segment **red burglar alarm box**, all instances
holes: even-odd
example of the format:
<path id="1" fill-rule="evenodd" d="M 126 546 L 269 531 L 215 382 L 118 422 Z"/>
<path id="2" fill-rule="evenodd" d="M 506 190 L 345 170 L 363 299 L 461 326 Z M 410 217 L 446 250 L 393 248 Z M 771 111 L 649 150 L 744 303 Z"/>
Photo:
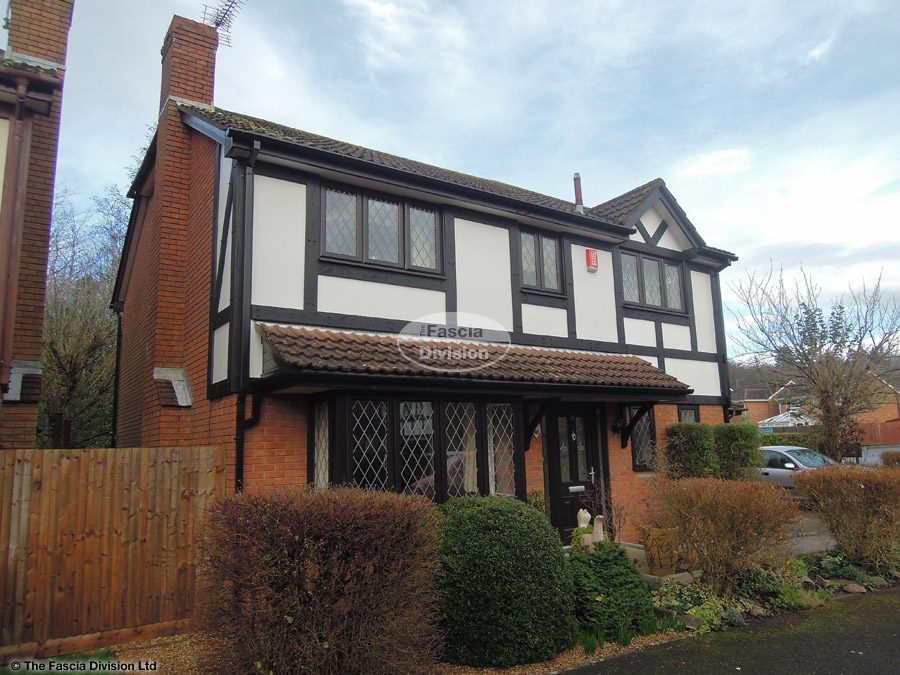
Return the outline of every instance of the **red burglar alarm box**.
<path id="1" fill-rule="evenodd" d="M 599 259 L 598 252 L 596 249 L 588 248 L 586 250 L 586 267 L 589 272 L 596 272 L 599 267 Z"/>

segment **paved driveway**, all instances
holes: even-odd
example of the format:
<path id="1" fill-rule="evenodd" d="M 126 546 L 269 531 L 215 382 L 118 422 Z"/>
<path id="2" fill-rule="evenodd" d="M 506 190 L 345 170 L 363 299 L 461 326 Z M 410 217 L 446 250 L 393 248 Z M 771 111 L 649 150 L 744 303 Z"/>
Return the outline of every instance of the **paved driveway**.
<path id="1" fill-rule="evenodd" d="M 794 675 L 895 675 L 900 669 L 900 587 L 866 595 L 834 599 L 824 607 L 753 622 L 745 627 L 650 647 L 642 651 L 609 659 L 570 672 L 577 675 L 670 675 L 712 675 L 726 673 L 745 675 L 787 674 Z"/>

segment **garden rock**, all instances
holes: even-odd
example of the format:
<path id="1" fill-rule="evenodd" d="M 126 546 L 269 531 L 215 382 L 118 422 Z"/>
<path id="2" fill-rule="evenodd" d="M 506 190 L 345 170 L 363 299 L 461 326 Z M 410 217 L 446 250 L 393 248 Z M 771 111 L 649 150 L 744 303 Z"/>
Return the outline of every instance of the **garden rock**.
<path id="1" fill-rule="evenodd" d="M 871 577 L 871 582 L 877 587 L 883 587 L 888 585 L 887 580 L 880 576 Z"/>
<path id="2" fill-rule="evenodd" d="M 847 593 L 863 594 L 867 592 L 867 589 L 863 586 L 859 584 L 855 583 L 848 583 L 842 586 L 842 590 Z"/>
<path id="3" fill-rule="evenodd" d="M 820 575 L 815 575 L 814 582 L 815 586 L 821 589 L 825 589 L 829 587 L 831 583 L 828 579 L 825 578 Z"/>
<path id="4" fill-rule="evenodd" d="M 686 629 L 694 631 L 700 629 L 703 625 L 703 621 L 691 615 L 687 614 L 681 614 L 677 617 L 682 623 Z"/>
<path id="5" fill-rule="evenodd" d="M 810 590 L 817 587 L 817 583 L 812 579 L 808 576 L 804 576 L 801 581 L 803 589 Z"/>
<path id="6" fill-rule="evenodd" d="M 759 618 L 767 616 L 768 612 L 762 607 L 758 605 L 754 605 L 750 608 L 749 613 L 753 618 Z"/>

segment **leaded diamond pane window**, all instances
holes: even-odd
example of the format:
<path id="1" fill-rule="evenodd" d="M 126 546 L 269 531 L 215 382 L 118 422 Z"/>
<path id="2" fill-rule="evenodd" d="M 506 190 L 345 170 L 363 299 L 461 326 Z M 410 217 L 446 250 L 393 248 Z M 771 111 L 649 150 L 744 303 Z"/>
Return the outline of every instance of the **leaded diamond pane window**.
<path id="1" fill-rule="evenodd" d="M 543 277 L 543 287 L 548 290 L 560 290 L 558 255 L 558 248 L 557 239 L 550 237 L 542 237 Z"/>
<path id="2" fill-rule="evenodd" d="M 400 401 L 400 446 L 399 450 L 400 486 L 405 493 L 421 494 L 432 500 L 435 500 L 435 479 L 433 463 L 434 453 L 434 412 L 432 403 L 425 401 Z"/>
<path id="3" fill-rule="evenodd" d="M 644 258 L 643 263 L 643 275 L 645 298 L 645 304 L 655 306 L 662 306 L 662 302 L 660 280 L 659 261 Z"/>
<path id="4" fill-rule="evenodd" d="M 410 242 L 410 261 L 413 266 L 429 269 L 437 269 L 437 224 L 435 212 L 414 207 L 410 207 L 409 212 Z"/>
<path id="5" fill-rule="evenodd" d="M 447 445 L 446 452 L 447 462 L 446 466 L 447 494 L 448 498 L 478 494 L 477 438 L 476 431 L 476 408 L 474 402 L 447 402 L 446 407 L 446 435 Z"/>
<path id="6" fill-rule="evenodd" d="M 329 405 L 327 401 L 320 401 L 315 404 L 314 459 L 314 485 L 318 488 L 326 488 L 329 483 Z"/>
<path id="7" fill-rule="evenodd" d="M 399 204 L 391 202 L 373 199 L 369 199 L 367 212 L 368 216 L 368 259 L 391 263 L 400 263 L 400 255 Z"/>
<path id="8" fill-rule="evenodd" d="M 353 483 L 362 488 L 383 490 L 389 488 L 388 461 L 388 405 L 386 401 L 370 400 L 354 400 L 351 412 L 351 466 Z"/>
<path id="9" fill-rule="evenodd" d="M 489 474 L 489 490 L 491 494 L 511 496 L 515 496 L 515 474 L 513 441 L 514 437 L 514 422 L 512 405 L 507 403 L 487 404 L 487 430 Z"/>
<path id="10" fill-rule="evenodd" d="M 668 308 L 678 310 L 683 310 L 683 305 L 680 270 L 678 266 L 667 264 L 665 266 L 665 278 L 666 304 Z"/>
<path id="11" fill-rule="evenodd" d="M 358 233 L 357 224 L 357 200 L 356 195 L 328 188 L 325 193 L 325 252 L 354 257 L 358 255 L 357 240 Z"/>
<path id="12" fill-rule="evenodd" d="M 529 286 L 538 286 L 537 250 L 536 235 L 529 233 L 522 233 L 521 237 L 522 259 L 522 284 Z"/>
<path id="13" fill-rule="evenodd" d="M 652 470 L 654 463 L 656 446 L 654 436 L 653 412 L 652 410 L 640 418 L 633 428 L 631 438 L 633 464 L 634 470 Z M 630 416 L 635 416 L 640 408 L 634 407 L 629 409 Z"/>
<path id="14" fill-rule="evenodd" d="M 624 300 L 627 302 L 640 303 L 640 289 L 638 273 L 638 261 L 636 256 L 630 255 L 622 255 L 621 261 L 622 265 L 623 287 Z"/>

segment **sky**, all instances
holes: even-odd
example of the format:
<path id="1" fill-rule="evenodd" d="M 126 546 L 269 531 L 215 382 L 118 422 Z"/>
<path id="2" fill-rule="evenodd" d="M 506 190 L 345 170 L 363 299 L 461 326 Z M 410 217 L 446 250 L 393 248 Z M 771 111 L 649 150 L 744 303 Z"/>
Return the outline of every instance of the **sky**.
<path id="1" fill-rule="evenodd" d="M 741 259 L 722 274 L 727 326 L 739 308 L 731 286 L 752 272 L 781 267 L 791 280 L 804 268 L 830 296 L 883 275 L 883 290 L 900 297 L 900 3 L 892 0 L 734 1 L 571 0 L 566 2 L 457 0 L 245 0 L 231 31 L 231 45 L 218 48 L 215 104 L 353 143 L 573 200 L 572 174 L 581 173 L 586 204 L 593 205 L 661 176 L 708 244 L 735 252 Z M 158 110 L 161 43 L 173 14 L 202 19 L 203 0 L 77 0 L 71 33 L 63 106 L 57 183 L 85 202 L 110 184 L 125 184 L 134 153 L 144 144 Z"/>

